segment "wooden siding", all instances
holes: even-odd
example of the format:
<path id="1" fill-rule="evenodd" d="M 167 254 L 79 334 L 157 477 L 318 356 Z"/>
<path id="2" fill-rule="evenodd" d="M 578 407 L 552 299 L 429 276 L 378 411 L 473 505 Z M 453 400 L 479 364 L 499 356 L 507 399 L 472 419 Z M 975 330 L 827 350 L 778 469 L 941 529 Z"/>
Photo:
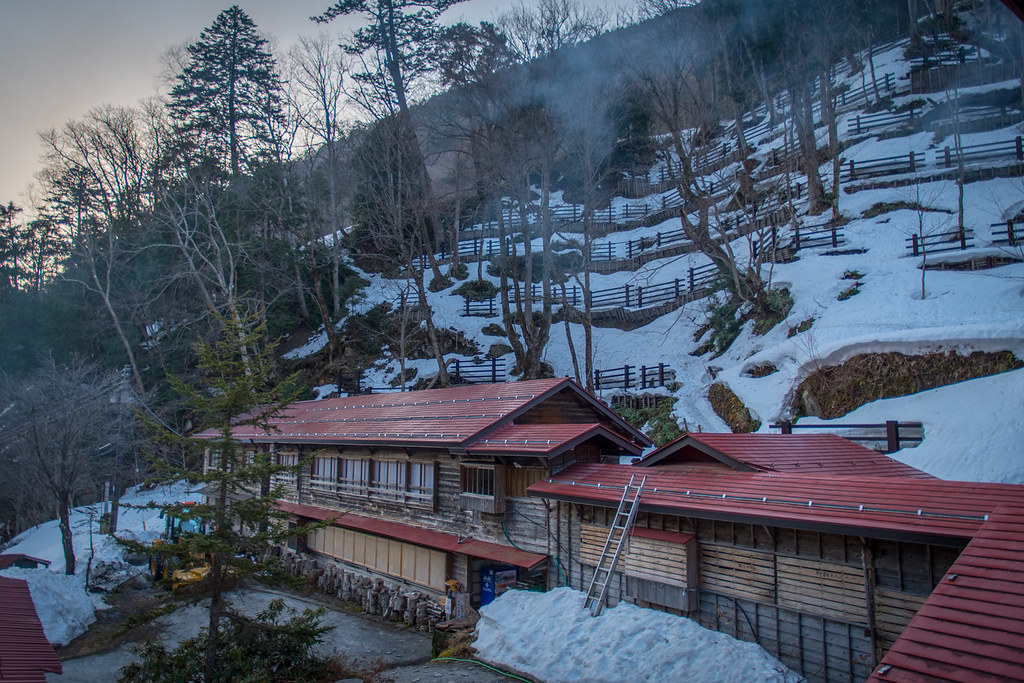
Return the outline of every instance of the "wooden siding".
<path id="1" fill-rule="evenodd" d="M 780 606 L 791 608 L 802 612 L 865 624 L 868 618 L 863 573 L 862 569 L 838 564 L 776 556 L 777 586 L 777 601 Z"/>
<path id="2" fill-rule="evenodd" d="M 884 589 L 876 587 L 875 594 L 875 620 L 879 648 L 883 654 L 888 651 L 910 621 L 916 614 L 926 599 L 926 596 L 918 596 Z"/>
<path id="3" fill-rule="evenodd" d="M 819 616 L 806 614 L 776 606 L 700 590 L 698 619 L 702 625 L 740 639 L 755 642 L 787 666 L 803 675 L 810 681 L 833 681 L 843 683 L 865 680 L 873 668 L 872 640 L 864 627 Z"/>
<path id="4" fill-rule="evenodd" d="M 310 550 L 368 569 L 416 583 L 443 592 L 447 569 L 446 553 L 399 541 L 379 537 L 352 530 L 335 527 L 327 527 L 310 532 L 307 536 L 307 545 Z"/>
<path id="5" fill-rule="evenodd" d="M 709 590 L 726 595 L 769 603 L 775 603 L 775 567 L 773 555 L 767 553 L 727 546 L 718 546 L 701 544 L 699 549 L 700 563 L 700 588 Z"/>

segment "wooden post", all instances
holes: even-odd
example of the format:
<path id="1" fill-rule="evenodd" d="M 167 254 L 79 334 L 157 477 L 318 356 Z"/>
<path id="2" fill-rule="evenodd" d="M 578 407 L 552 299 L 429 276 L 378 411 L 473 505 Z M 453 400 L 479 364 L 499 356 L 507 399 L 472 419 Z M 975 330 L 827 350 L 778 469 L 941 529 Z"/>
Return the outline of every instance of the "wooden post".
<path id="1" fill-rule="evenodd" d="M 912 256 L 918 256 L 920 252 L 919 251 L 919 239 L 916 233 L 912 235 Z"/>
<path id="2" fill-rule="evenodd" d="M 688 270 L 689 286 L 689 292 L 692 294 L 694 290 L 694 270 L 691 266 Z"/>
<path id="3" fill-rule="evenodd" d="M 779 423 L 781 434 L 792 434 L 793 425 L 792 421 L 784 420 Z"/>
<path id="4" fill-rule="evenodd" d="M 892 453 L 898 451 L 900 448 L 899 429 L 899 425 L 898 421 L 891 420 L 887 420 L 885 424 L 886 430 L 886 434 L 887 448 L 886 453 Z"/>
<path id="5" fill-rule="evenodd" d="M 601 376 L 602 370 L 595 370 L 594 373 L 595 390 L 600 391 L 601 389 Z"/>
<path id="6" fill-rule="evenodd" d="M 951 156 L 950 149 L 948 146 L 944 148 L 944 156 L 945 168 L 951 168 Z"/>
<path id="7" fill-rule="evenodd" d="M 838 247 L 837 228 L 833 225 L 831 229 L 832 245 L 833 249 Z"/>
<path id="8" fill-rule="evenodd" d="M 625 305 L 627 308 L 630 304 L 630 290 L 629 285 L 627 282 L 624 286 L 625 301 Z"/>
<path id="9" fill-rule="evenodd" d="M 678 299 L 680 295 L 679 290 L 680 281 L 677 277 L 674 281 L 674 299 Z M 1011 225 L 1011 231 L 1012 229 L 1012 223 Z"/>
<path id="10" fill-rule="evenodd" d="M 1007 220 L 1007 234 L 1008 242 L 1009 246 L 1016 246 L 1016 240 L 1014 230 L 1014 225 L 1012 220 Z"/>
<path id="11" fill-rule="evenodd" d="M 916 165 L 915 154 L 912 150 L 909 154 L 909 168 L 910 172 L 916 172 Z"/>
<path id="12" fill-rule="evenodd" d="M 637 295 L 637 307 L 642 309 L 643 305 L 643 295 L 642 286 L 638 286 L 636 289 Z"/>
<path id="13" fill-rule="evenodd" d="M 642 389 L 646 389 L 647 387 L 646 381 L 647 377 L 647 366 L 640 366 L 640 372 L 638 378 L 638 388 Z"/>
<path id="14" fill-rule="evenodd" d="M 861 116 L 857 114 L 856 121 L 856 133 L 859 135 L 861 132 Z"/>
<path id="15" fill-rule="evenodd" d="M 1024 144 L 1022 144 L 1022 136 L 1017 136 L 1015 139 L 1016 159 L 1019 161 L 1024 161 Z"/>
<path id="16" fill-rule="evenodd" d="M 959 230 L 959 234 L 960 244 L 961 250 L 965 250 L 967 248 L 966 239 L 966 229 L 962 228 Z"/>
<path id="17" fill-rule="evenodd" d="M 659 371 L 658 379 L 659 383 L 658 386 L 665 386 L 665 367 L 664 363 L 659 363 L 658 369 Z"/>
<path id="18" fill-rule="evenodd" d="M 497 383 L 497 358 L 491 358 L 491 383 Z"/>
<path id="19" fill-rule="evenodd" d="M 631 387 L 630 372 L 631 366 L 626 365 L 623 367 L 624 371 L 624 388 L 627 389 Z"/>

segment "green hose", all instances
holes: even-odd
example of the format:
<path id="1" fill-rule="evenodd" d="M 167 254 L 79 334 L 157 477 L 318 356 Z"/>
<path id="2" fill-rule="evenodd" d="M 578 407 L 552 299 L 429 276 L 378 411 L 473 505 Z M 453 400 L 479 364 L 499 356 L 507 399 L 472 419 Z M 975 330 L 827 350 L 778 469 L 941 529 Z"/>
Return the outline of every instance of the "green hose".
<path id="1" fill-rule="evenodd" d="M 448 657 L 438 657 L 431 660 L 432 661 L 451 661 L 473 663 L 484 667 L 502 675 L 527 683 L 534 683 L 530 680 L 502 670 L 484 663 L 477 660 Z"/>
<path id="2" fill-rule="evenodd" d="M 525 552 L 529 552 L 515 543 L 511 538 L 507 530 L 505 522 L 505 517 L 503 514 L 500 519 L 503 532 L 506 538 L 513 547 Z M 562 581 L 562 585 L 567 586 L 569 585 L 567 578 L 564 573 L 561 563 L 557 555 L 552 556 L 555 561 L 557 569 Z"/>

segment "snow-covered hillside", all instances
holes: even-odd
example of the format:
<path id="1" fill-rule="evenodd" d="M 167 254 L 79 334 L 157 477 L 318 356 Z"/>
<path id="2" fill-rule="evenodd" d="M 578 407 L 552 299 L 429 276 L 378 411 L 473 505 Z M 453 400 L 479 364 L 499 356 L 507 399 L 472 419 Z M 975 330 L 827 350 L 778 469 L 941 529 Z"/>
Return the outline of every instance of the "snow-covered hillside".
<path id="1" fill-rule="evenodd" d="M 841 109 L 837 130 L 849 147 L 842 153 L 843 165 L 922 150 L 915 170 L 888 174 L 885 179 L 907 181 L 902 187 L 873 187 L 846 178 L 839 201 L 845 242 L 830 256 L 823 247 L 800 250 L 794 262 L 764 265 L 774 287 L 788 287 L 795 303 L 787 318 L 764 336 L 754 335 L 752 321 L 722 356 L 690 355 L 699 345 L 694 334 L 707 323 L 714 297 L 692 301 L 637 329 L 594 328 L 595 368 L 667 364 L 675 372 L 676 388 L 647 390 L 677 397 L 674 416 L 690 430 L 728 431 L 707 400 L 710 383 L 723 382 L 743 401 L 764 432 L 777 420 L 789 418 L 794 391 L 802 378 L 815 368 L 839 363 L 859 353 L 898 351 L 909 355 L 931 352 L 1009 351 L 1024 358 L 1024 270 L 1021 247 L 993 244 L 993 224 L 1004 224 L 1024 207 L 1024 181 L 1019 177 L 997 177 L 964 185 L 964 224 L 975 233 L 972 247 L 928 256 L 929 263 L 994 256 L 1015 258 L 1018 262 L 985 270 L 927 270 L 922 290 L 921 258 L 908 250 L 910 236 L 956 230 L 958 187 L 945 171 L 944 154 L 952 139 L 928 131 L 901 133 L 898 126 L 856 135 L 861 108 Z M 969 381 L 917 395 L 891 399 L 865 406 L 836 422 L 922 421 L 924 442 L 895 456 L 938 476 L 951 479 L 1024 482 L 1024 454 L 1015 436 L 1024 428 L 1024 369 L 1000 376 Z M 687 277 L 688 269 L 708 264 L 707 256 L 692 253 L 648 262 L 637 270 L 592 275 L 592 289 L 650 285 Z M 502 339 L 484 334 L 482 328 L 498 319 L 463 316 L 464 299 L 446 290 L 429 296 L 436 326 L 461 330 L 484 350 Z M 544 358 L 557 375 L 572 375 L 573 368 L 564 326 L 554 323 Z M 875 54 L 875 70 L 890 73 L 893 83 L 905 83 L 909 68 L 901 44 Z M 962 135 L 963 146 L 1019 140 L 1024 125 L 1014 123 Z M 939 110 L 948 96 L 943 92 L 916 95 L 896 90 L 892 112 L 914 101 L 919 115 Z M 398 284 L 373 274 L 363 274 L 370 281 L 364 306 L 397 299 Z M 623 241 L 679 230 L 678 218 L 612 235 L 599 241 Z M 785 135 L 764 135 L 753 156 L 765 166 L 773 150 L 781 149 Z M 383 386 L 398 372 L 397 363 L 383 364 L 368 375 L 370 385 Z M 795 204 L 803 230 L 826 224 L 829 215 L 806 216 L 806 201 Z M 932 210 L 897 209 L 864 218 L 866 210 L 883 203 L 921 204 Z M 1020 86 L 1018 80 L 963 89 L 961 97 Z M 1011 157 L 972 162 L 971 168 L 1004 169 L 1018 162 Z M 617 198 L 610 209 L 618 213 L 626 203 L 659 205 L 660 194 L 642 200 Z M 839 83 L 866 92 L 861 72 L 845 73 Z M 410 361 L 422 378 L 437 371 L 433 360 Z M 770 362 L 778 371 L 765 377 L 752 377 L 749 369 Z M 714 171 L 716 178 L 734 178 L 739 162 Z M 578 351 L 582 348 L 583 328 L 572 323 L 570 333 Z M 324 344 L 316 338 L 292 356 L 311 353 Z M 737 253 L 749 253 L 749 243 L 742 236 L 732 244 Z M 857 295 L 838 300 L 855 279 L 860 285 Z M 811 318 L 811 329 L 789 336 L 790 329 Z M 827 129 L 817 130 L 819 146 L 827 146 Z M 831 161 L 821 165 L 823 179 L 831 177 Z"/>

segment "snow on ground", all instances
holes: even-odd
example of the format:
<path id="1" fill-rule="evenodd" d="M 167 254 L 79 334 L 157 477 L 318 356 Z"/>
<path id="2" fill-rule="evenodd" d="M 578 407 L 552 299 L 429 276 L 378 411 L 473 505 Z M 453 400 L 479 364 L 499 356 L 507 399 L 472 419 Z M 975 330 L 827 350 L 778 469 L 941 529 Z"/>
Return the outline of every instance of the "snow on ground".
<path id="1" fill-rule="evenodd" d="M 544 594 L 514 590 L 505 593 L 481 609 L 474 646 L 480 658 L 496 666 L 509 668 L 552 683 L 583 680 L 595 683 L 626 681 L 688 681 L 695 682 L 783 681 L 796 683 L 802 679 L 758 646 L 703 627 L 689 619 L 620 602 L 594 619 L 583 607 L 584 593 L 568 588 L 557 588 Z"/>
<path id="2" fill-rule="evenodd" d="M 48 639 L 54 644 L 65 645 L 85 631 L 95 619 L 94 610 L 106 608 L 100 593 L 86 591 L 86 568 L 91 564 L 91 586 L 98 591 L 111 590 L 143 569 L 127 564 L 124 558 L 124 549 L 108 536 L 98 533 L 99 505 L 76 507 L 71 516 L 76 563 L 75 575 L 66 575 L 62 543 L 57 520 L 44 523 L 26 531 L 13 539 L 4 549 L 4 553 L 19 553 L 50 561 L 49 569 L 5 569 L 0 575 L 27 580 L 32 598 Z M 162 532 L 164 523 L 159 517 L 160 510 L 121 507 L 118 522 L 118 535 L 137 539 L 144 542 L 153 540 Z M 173 486 L 161 487 L 149 491 L 131 490 L 120 499 L 124 505 L 143 506 L 151 502 L 159 504 L 185 500 L 189 497 L 189 490 L 183 482 Z"/>

